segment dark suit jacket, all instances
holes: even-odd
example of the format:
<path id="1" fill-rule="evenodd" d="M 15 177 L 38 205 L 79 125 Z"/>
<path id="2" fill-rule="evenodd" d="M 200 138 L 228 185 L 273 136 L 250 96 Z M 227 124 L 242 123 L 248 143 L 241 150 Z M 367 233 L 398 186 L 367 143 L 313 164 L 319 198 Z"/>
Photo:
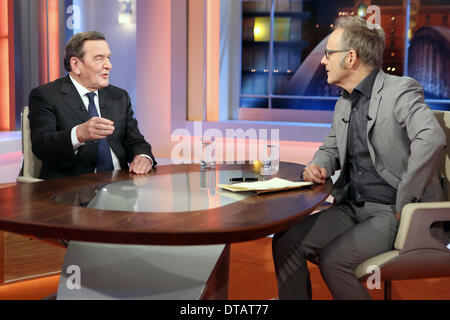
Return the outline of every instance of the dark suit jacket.
<path id="1" fill-rule="evenodd" d="M 31 135 L 32 149 L 34 153 L 43 163 L 39 178 L 48 179 L 94 172 L 98 151 L 98 140 L 87 141 L 79 148 L 77 153 L 74 152 L 71 140 L 71 131 L 73 127 L 89 120 L 90 117 L 77 90 L 68 76 L 31 90 L 29 98 L 29 116 Z M 98 91 L 100 108 L 102 117 L 113 120 L 115 128 L 113 134 L 107 137 L 110 146 L 119 160 L 121 168 L 125 170 L 137 154 L 145 154 L 151 157 L 155 166 L 156 164 L 151 148 L 139 131 L 137 122 L 134 118 L 129 95 L 125 91 L 111 85 Z"/>

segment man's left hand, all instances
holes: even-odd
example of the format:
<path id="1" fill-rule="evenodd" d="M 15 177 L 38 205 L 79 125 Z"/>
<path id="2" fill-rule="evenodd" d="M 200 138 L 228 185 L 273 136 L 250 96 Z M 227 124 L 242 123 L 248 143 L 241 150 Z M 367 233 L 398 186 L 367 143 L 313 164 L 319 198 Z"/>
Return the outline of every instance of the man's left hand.
<path id="1" fill-rule="evenodd" d="M 137 174 L 144 174 L 149 172 L 152 168 L 152 164 L 150 160 L 146 157 L 138 155 L 136 155 L 133 161 L 130 165 L 129 168 L 129 172 L 131 172 Z"/>
<path id="2" fill-rule="evenodd" d="M 401 213 L 400 212 L 396 212 L 395 215 L 397 220 L 400 221 L 401 219 Z"/>

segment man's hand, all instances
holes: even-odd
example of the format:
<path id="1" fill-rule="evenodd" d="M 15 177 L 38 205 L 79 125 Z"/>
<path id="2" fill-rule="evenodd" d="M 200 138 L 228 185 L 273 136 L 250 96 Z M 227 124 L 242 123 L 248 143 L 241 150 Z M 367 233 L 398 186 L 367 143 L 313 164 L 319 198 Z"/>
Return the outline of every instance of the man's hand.
<path id="1" fill-rule="evenodd" d="M 400 212 L 396 212 L 395 215 L 397 220 L 400 221 L 401 219 L 401 213 Z"/>
<path id="2" fill-rule="evenodd" d="M 303 172 L 303 177 L 304 181 L 316 183 L 320 184 L 324 184 L 327 174 L 326 169 L 322 167 L 318 166 L 314 164 L 309 164 L 311 165 L 307 166 Z"/>
<path id="3" fill-rule="evenodd" d="M 96 117 L 92 117 L 91 119 L 78 126 L 76 129 L 76 134 L 79 141 L 83 143 L 88 140 L 102 139 L 110 135 L 114 132 L 114 124 L 112 121 L 105 118 Z"/>
<path id="4" fill-rule="evenodd" d="M 152 168 L 152 164 L 150 160 L 146 157 L 138 155 L 136 155 L 133 161 L 130 165 L 129 168 L 129 172 L 131 172 L 137 174 L 144 174 L 149 172 Z"/>

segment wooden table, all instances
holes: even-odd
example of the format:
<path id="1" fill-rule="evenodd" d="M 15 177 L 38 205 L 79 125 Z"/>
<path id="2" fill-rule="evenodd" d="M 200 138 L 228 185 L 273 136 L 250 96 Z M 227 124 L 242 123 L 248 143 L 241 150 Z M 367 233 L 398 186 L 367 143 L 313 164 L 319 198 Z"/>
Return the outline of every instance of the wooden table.
<path id="1" fill-rule="evenodd" d="M 99 210 L 70 204 L 78 201 L 83 203 L 83 197 L 90 199 L 95 191 L 110 183 L 127 180 L 135 176 L 123 171 L 119 171 L 50 180 L 28 184 L 21 184 L 3 189 L 0 193 L 0 201 L 2 208 L 0 212 L 0 229 L 33 236 L 108 243 L 139 244 L 189 245 L 228 243 L 252 240 L 284 230 L 311 212 L 327 198 L 332 188 L 332 183 L 330 178 L 326 184 L 303 189 L 257 195 L 253 195 L 241 201 L 217 208 L 185 212 L 134 212 Z M 149 176 L 200 171 L 199 165 L 170 165 L 156 167 Z M 279 171 L 276 176 L 298 182 L 299 174 L 303 166 L 298 164 L 281 162 Z M 216 170 L 241 170 L 258 173 L 259 167 L 251 164 L 217 165 Z M 63 203 L 55 202 L 56 198 Z"/>
<path id="2" fill-rule="evenodd" d="M 332 188 L 331 178 L 324 184 L 296 190 L 257 195 L 253 194 L 242 200 L 222 206 L 197 210 L 166 212 L 139 212 L 95 209 L 80 205 L 88 202 L 106 186 L 134 178 L 137 186 L 144 180 L 169 175 L 200 172 L 199 164 L 158 166 L 147 176 L 132 175 L 125 171 L 109 172 L 57 179 L 8 187 L 0 191 L 0 229 L 40 237 L 54 238 L 71 240 L 62 270 L 58 297 L 71 299 L 84 298 L 105 299 L 109 298 L 160 299 L 226 298 L 230 243 L 257 239 L 286 229 L 310 213 L 328 197 Z M 165 268 L 178 264 L 186 266 L 186 260 L 179 261 L 179 254 L 191 257 L 192 269 L 207 267 L 197 275 L 188 274 L 190 270 L 173 271 L 181 288 L 182 295 L 166 292 L 163 285 L 154 289 L 155 278 L 158 282 L 165 275 L 169 287 L 173 286 Z M 215 171 L 206 171 L 211 174 L 234 170 L 257 177 L 260 171 L 258 164 L 245 164 L 216 165 Z M 71 276 L 66 269 L 73 264 L 80 266 L 83 273 L 83 288 L 87 291 L 67 290 L 67 280 Z M 279 171 L 276 176 L 297 182 L 303 165 L 281 162 Z M 111 259 L 116 259 L 113 265 L 134 270 L 124 280 L 119 282 L 117 274 L 111 266 Z M 110 283 L 125 283 L 130 282 L 135 283 L 130 287 L 109 288 Z M 136 269 L 132 261 L 137 258 L 144 264 Z M 162 266 L 161 261 L 166 258 L 171 261 Z M 172 245 L 169 247 L 135 245 Z M 210 250 L 208 258 L 203 254 L 204 250 Z M 137 297 L 128 293 L 141 291 Z M 104 269 L 99 273 L 98 265 L 103 265 Z M 148 276 L 146 269 L 156 273 Z M 181 246 L 191 246 L 186 251 Z M 130 250 L 136 253 L 129 257 Z M 141 292 L 148 287 L 150 292 Z"/>

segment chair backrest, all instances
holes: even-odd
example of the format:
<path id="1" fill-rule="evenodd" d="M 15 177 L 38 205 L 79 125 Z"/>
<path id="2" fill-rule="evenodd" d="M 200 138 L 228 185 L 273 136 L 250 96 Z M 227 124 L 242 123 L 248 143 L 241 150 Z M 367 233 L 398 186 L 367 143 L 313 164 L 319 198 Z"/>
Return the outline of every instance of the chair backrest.
<path id="1" fill-rule="evenodd" d="M 37 158 L 32 151 L 32 147 L 31 142 L 29 121 L 28 117 L 29 111 L 29 106 L 24 106 L 21 116 L 22 138 L 22 145 L 23 159 L 22 168 L 19 176 L 27 178 L 38 178 L 41 170 L 42 165 L 42 161 Z"/>
<path id="2" fill-rule="evenodd" d="M 433 112 L 439 123 L 444 131 L 445 135 L 446 135 L 447 147 L 444 151 L 439 169 L 439 177 L 442 178 L 444 190 L 447 198 L 450 202 L 450 184 L 449 180 L 450 174 L 450 111 L 443 111 L 435 110 Z"/>

